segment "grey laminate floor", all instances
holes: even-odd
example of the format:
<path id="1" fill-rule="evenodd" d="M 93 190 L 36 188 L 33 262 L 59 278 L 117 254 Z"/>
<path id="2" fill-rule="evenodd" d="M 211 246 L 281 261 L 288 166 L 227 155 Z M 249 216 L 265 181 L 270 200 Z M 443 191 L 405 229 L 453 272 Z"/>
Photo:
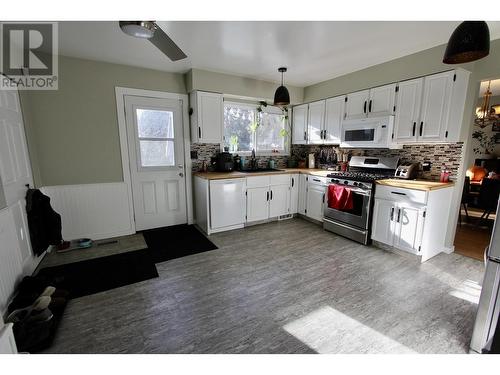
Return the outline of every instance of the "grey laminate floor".
<path id="1" fill-rule="evenodd" d="M 46 353 L 413 353 L 467 353 L 476 306 L 483 269 L 481 262 L 455 254 L 442 254 L 423 264 L 412 258 L 360 245 L 322 230 L 319 226 L 299 219 L 294 219 L 213 235 L 211 239 L 220 249 L 168 261 L 157 265 L 160 278 L 154 279 L 70 301 L 54 344 Z"/>

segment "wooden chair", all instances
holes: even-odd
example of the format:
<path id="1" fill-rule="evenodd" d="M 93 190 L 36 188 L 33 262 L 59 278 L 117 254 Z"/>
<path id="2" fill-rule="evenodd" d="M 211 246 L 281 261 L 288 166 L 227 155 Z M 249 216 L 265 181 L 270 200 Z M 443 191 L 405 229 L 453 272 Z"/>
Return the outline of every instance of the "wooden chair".
<path id="1" fill-rule="evenodd" d="M 477 226 L 483 221 L 481 220 L 487 220 L 490 214 L 496 211 L 499 196 L 500 192 L 500 180 L 496 179 L 484 178 L 481 185 L 479 196 L 479 207 L 484 210 L 484 211 L 481 217 L 478 221 Z"/>

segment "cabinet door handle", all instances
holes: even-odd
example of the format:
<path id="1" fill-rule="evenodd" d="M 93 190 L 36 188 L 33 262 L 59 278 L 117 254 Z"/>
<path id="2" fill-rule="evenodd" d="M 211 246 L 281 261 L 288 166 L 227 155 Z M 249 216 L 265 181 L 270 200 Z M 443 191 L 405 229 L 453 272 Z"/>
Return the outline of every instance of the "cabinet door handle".
<path id="1" fill-rule="evenodd" d="M 274 199 L 273 198 L 273 192 L 271 189 L 270 194 L 270 200 Z"/>
<path id="2" fill-rule="evenodd" d="M 322 199 L 323 205 L 325 202 L 325 194 L 323 194 Z"/>
<path id="3" fill-rule="evenodd" d="M 305 130 L 304 133 L 304 140 L 307 140 L 307 134 Z"/>
<path id="4" fill-rule="evenodd" d="M 292 176 L 291 181 L 291 186 L 294 187 L 294 179 Z"/>
<path id="5" fill-rule="evenodd" d="M 422 136 L 423 130 L 423 126 L 424 122 L 422 121 L 421 120 L 419 132 L 419 136 Z"/>
<path id="6" fill-rule="evenodd" d="M 396 192 L 392 191 L 391 194 L 401 195 L 406 196 L 406 193 L 398 192 Z"/>
<path id="7" fill-rule="evenodd" d="M 267 196 L 266 201 L 269 201 L 269 191 L 267 191 Z"/>
<path id="8" fill-rule="evenodd" d="M 413 122 L 413 125 L 412 136 L 415 136 L 416 128 L 416 122 Z"/>
<path id="9" fill-rule="evenodd" d="M 391 210 L 390 217 L 390 221 L 393 221 L 394 213 L 394 207 L 392 207 Z"/>
<path id="10" fill-rule="evenodd" d="M 369 107 L 368 112 L 371 112 L 372 106 L 372 100 L 370 99 L 369 103 Z"/>
<path id="11" fill-rule="evenodd" d="M 201 139 L 202 138 L 201 127 L 198 127 L 199 139 Z"/>
<path id="12" fill-rule="evenodd" d="M 313 177 L 313 181 L 317 182 L 321 182 L 321 180 L 319 179 L 314 179 Z"/>
<path id="13" fill-rule="evenodd" d="M 401 209 L 398 209 L 398 214 L 397 221 L 399 224 L 400 220 Z"/>
<path id="14" fill-rule="evenodd" d="M 365 114 L 366 112 L 367 101 L 365 101 L 364 104 L 364 110 L 363 108 Z"/>

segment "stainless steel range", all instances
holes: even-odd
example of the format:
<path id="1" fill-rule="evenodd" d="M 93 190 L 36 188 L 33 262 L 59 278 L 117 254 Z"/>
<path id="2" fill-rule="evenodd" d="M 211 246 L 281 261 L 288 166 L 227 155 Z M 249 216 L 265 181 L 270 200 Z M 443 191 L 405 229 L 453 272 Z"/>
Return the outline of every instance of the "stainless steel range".
<path id="1" fill-rule="evenodd" d="M 353 156 L 349 163 L 349 171 L 345 172 L 333 172 L 327 175 L 329 185 L 341 185 L 349 188 L 352 194 L 353 208 L 348 210 L 335 209 L 330 207 L 327 199 L 325 203 L 323 229 L 330 231 L 366 245 L 370 242 L 371 218 L 371 212 L 373 207 L 374 183 L 377 179 L 383 179 L 393 177 L 400 158 L 394 157 L 375 157 Z"/>

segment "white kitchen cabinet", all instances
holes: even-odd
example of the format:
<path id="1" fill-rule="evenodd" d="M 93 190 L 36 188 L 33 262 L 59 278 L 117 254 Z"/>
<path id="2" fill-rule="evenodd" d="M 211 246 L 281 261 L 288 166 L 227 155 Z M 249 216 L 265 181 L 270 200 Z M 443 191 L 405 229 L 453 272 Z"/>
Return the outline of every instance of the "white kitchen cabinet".
<path id="1" fill-rule="evenodd" d="M 246 208 L 245 195 L 246 181 L 242 178 L 238 179 L 234 179 L 214 180 L 210 181 L 210 224 L 212 229 L 219 229 L 233 226 L 245 223 L 245 214 Z"/>
<path id="2" fill-rule="evenodd" d="M 306 216 L 319 221 L 323 221 L 324 213 L 324 206 L 325 200 L 326 188 L 323 184 L 319 184 L 309 181 L 308 182 L 307 193 L 307 197 Z M 308 178 L 313 179 L 313 176 Z"/>
<path id="3" fill-rule="evenodd" d="M 292 174 L 290 177 L 290 214 L 294 214 L 298 213 L 299 195 L 299 186 L 300 182 L 299 181 L 300 175 L 298 174 Z"/>
<path id="4" fill-rule="evenodd" d="M 323 144 L 323 136 L 325 116 L 325 99 L 320 101 L 309 103 L 308 114 L 308 144 Z"/>
<path id="5" fill-rule="evenodd" d="M 370 89 L 369 98 L 367 106 L 367 113 L 368 117 L 377 117 L 386 116 L 394 114 L 395 98 L 397 83 L 386 85 L 373 88 Z"/>
<path id="6" fill-rule="evenodd" d="M 424 77 L 424 87 L 422 103 L 422 108 L 418 133 L 418 139 L 422 142 L 437 142 L 445 140 L 445 133 L 447 129 L 448 119 L 450 109 L 453 85 L 454 71 L 451 71 Z"/>
<path id="7" fill-rule="evenodd" d="M 274 185 L 270 186 L 269 214 L 270 218 L 278 217 L 280 216 L 289 214 L 290 200 L 290 188 L 288 184 L 282 184 L 280 185 Z"/>
<path id="8" fill-rule="evenodd" d="M 333 98 L 327 99 L 325 103 L 325 119 L 323 141 L 324 139 L 324 144 L 340 144 L 341 138 L 341 127 L 344 115 L 345 100 L 345 96 L 339 96 Z"/>
<path id="9" fill-rule="evenodd" d="M 292 112 L 292 144 L 307 144 L 308 138 L 307 133 L 308 125 L 307 127 L 308 117 L 308 104 L 305 104 L 293 107 Z"/>
<path id="10" fill-rule="evenodd" d="M 400 82 L 397 95 L 394 131 L 394 141 L 397 143 L 413 143 L 417 141 L 417 129 L 420 119 L 420 113 L 423 85 L 424 78 L 418 78 L 416 79 Z"/>
<path id="11" fill-rule="evenodd" d="M 375 199 L 372 222 L 372 233 L 371 237 L 373 240 L 393 248 L 405 251 L 421 256 L 422 263 L 441 252 L 449 252 L 453 250 L 447 246 L 445 235 L 447 230 L 453 190 L 451 184 L 445 187 L 428 191 L 406 188 L 386 186 L 377 184 L 375 191 Z"/>
<path id="12" fill-rule="evenodd" d="M 248 223 L 249 222 L 264 220 L 268 219 L 269 215 L 269 189 L 266 185 L 266 187 L 256 187 L 247 189 L 247 203 L 246 207 L 247 211 L 247 215 L 246 219 Z"/>
<path id="13" fill-rule="evenodd" d="M 299 185 L 298 202 L 297 209 L 299 214 L 305 215 L 306 213 L 307 199 L 307 190 L 308 176 L 304 174 L 300 174 L 299 177 Z"/>
<path id="14" fill-rule="evenodd" d="M 369 96 L 369 90 L 364 90 L 356 92 L 347 94 L 347 100 L 345 104 L 345 119 L 347 120 L 363 118 L 367 117 L 367 108 Z"/>
<path id="15" fill-rule="evenodd" d="M 191 128 L 191 137 L 193 143 L 223 143 L 223 95 L 218 93 L 205 92 L 201 91 L 193 91 L 190 95 L 190 106 L 192 111 L 190 116 Z"/>

